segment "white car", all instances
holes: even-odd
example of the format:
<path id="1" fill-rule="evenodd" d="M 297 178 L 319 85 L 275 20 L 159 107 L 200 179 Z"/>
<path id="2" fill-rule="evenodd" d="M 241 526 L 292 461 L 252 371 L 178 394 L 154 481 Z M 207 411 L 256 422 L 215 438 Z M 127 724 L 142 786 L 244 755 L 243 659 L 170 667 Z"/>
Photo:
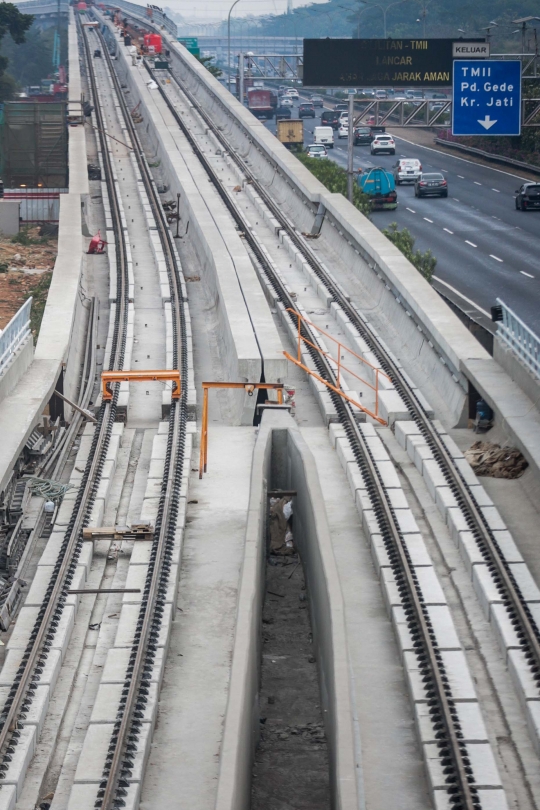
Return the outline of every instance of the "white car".
<path id="1" fill-rule="evenodd" d="M 387 152 L 391 154 L 395 154 L 395 142 L 392 136 L 386 133 L 380 133 L 375 137 L 371 143 L 371 154 L 374 155 L 383 152 Z"/>
<path id="2" fill-rule="evenodd" d="M 299 94 L 297 90 L 295 89 L 288 89 L 286 92 L 286 96 L 287 96 L 294 99 L 299 99 Z"/>
<path id="3" fill-rule="evenodd" d="M 411 182 L 415 183 L 422 172 L 422 165 L 418 159 L 401 158 L 393 165 L 393 172 L 396 184 L 398 185 L 405 182 Z"/>
<path id="4" fill-rule="evenodd" d="M 291 107 L 291 109 L 294 105 L 292 98 L 288 96 L 285 96 L 280 99 L 280 106 L 285 107 Z"/>
<path id="5" fill-rule="evenodd" d="M 338 130 L 338 138 L 348 138 L 348 119 L 343 119 L 340 123 Z"/>
<path id="6" fill-rule="evenodd" d="M 306 147 L 305 151 L 308 157 L 320 159 L 321 158 L 327 158 L 328 154 L 326 149 L 323 145 L 317 144 L 313 144 Z"/>

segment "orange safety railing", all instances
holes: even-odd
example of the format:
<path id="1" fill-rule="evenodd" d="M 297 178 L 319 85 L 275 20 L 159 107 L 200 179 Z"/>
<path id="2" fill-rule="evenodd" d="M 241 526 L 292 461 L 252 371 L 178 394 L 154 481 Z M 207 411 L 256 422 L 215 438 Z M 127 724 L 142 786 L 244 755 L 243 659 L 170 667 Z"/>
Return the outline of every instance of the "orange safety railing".
<path id="1" fill-rule="evenodd" d="M 203 382 L 203 400 L 202 421 L 200 451 L 199 478 L 203 478 L 203 472 L 207 472 L 208 436 L 208 393 L 210 388 L 244 389 L 249 396 L 253 396 L 255 390 L 261 389 L 266 390 L 272 389 L 277 390 L 277 397 L 279 405 L 283 404 L 283 383 L 255 383 L 233 382 Z"/>
<path id="2" fill-rule="evenodd" d="M 300 313 L 290 308 L 286 310 L 298 318 L 297 358 L 292 357 L 288 352 L 284 352 L 285 357 L 349 402 L 382 424 L 388 424 L 378 415 L 379 403 L 379 380 L 381 375 L 390 381 L 389 377 L 379 368 L 371 364 L 358 354 L 339 341 L 327 332 L 310 321 Z M 333 385 L 304 364 L 302 360 L 302 344 L 308 345 L 337 365 L 337 385 Z M 375 412 L 370 411 L 367 407 L 350 397 L 341 387 L 341 382 L 343 371 L 366 385 L 375 392 Z M 332 357 L 330 353 L 303 336 L 301 328 L 302 322 L 317 331 L 337 345 L 337 361 Z M 375 386 L 371 383 L 346 366 L 342 361 L 342 350 L 347 352 L 374 372 Z"/>
<path id="3" fill-rule="evenodd" d="M 101 373 L 102 387 L 102 397 L 103 401 L 108 401 L 112 400 L 113 395 L 110 387 L 111 383 L 122 382 L 126 381 L 130 382 L 137 381 L 173 381 L 172 399 L 179 399 L 181 394 L 181 379 L 179 370 L 142 370 L 140 371 L 105 371 Z"/>

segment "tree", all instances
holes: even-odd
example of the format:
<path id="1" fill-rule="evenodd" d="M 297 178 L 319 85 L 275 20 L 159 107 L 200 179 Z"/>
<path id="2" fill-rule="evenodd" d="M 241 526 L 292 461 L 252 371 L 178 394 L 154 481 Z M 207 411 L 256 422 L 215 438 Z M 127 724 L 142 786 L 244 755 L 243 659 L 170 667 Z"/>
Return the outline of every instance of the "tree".
<path id="1" fill-rule="evenodd" d="M 201 64 L 215 77 L 218 78 L 222 75 L 222 71 L 215 65 L 213 63 L 214 57 L 202 57 L 198 56 L 200 57 L 196 57 Z"/>
<path id="2" fill-rule="evenodd" d="M 25 14 L 21 13 L 14 4 L 5 2 L 0 2 L 0 45 L 8 32 L 16 44 L 22 44 L 25 40 L 25 35 L 32 24 L 34 19 L 33 15 Z M 8 64 L 8 59 L 4 56 L 0 56 L 0 77 L 5 71 Z"/>
<path id="3" fill-rule="evenodd" d="M 392 222 L 390 226 L 382 231 L 385 236 L 390 240 L 417 269 L 426 280 L 431 283 L 437 260 L 429 250 L 422 254 L 419 250 L 413 251 L 415 240 L 408 229 L 404 228 L 400 231 L 396 222 Z"/>

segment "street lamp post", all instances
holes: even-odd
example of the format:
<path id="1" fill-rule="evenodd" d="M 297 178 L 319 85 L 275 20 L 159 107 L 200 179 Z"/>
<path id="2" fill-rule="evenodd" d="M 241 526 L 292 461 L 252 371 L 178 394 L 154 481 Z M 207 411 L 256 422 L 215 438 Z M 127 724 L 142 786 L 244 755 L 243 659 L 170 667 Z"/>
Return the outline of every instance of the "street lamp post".
<path id="1" fill-rule="evenodd" d="M 381 10 L 383 15 L 384 39 L 388 38 L 387 37 L 387 13 L 389 9 L 393 7 L 401 4 L 409 0 L 397 0 L 397 2 L 392 3 L 387 6 L 383 6 L 379 4 L 372 3 L 368 4 L 359 12 L 359 16 L 365 11 L 371 8 L 377 8 Z M 360 38 L 360 22 L 358 22 L 358 38 Z"/>
<path id="2" fill-rule="evenodd" d="M 228 76 L 229 92 L 231 88 L 231 43 L 230 26 L 231 14 L 233 10 L 236 5 L 241 0 L 234 0 L 234 1 L 229 10 L 228 15 L 228 59 L 227 63 L 228 71 Z"/>
<path id="3" fill-rule="evenodd" d="M 422 19 L 423 25 L 423 37 L 426 38 L 426 26 L 427 6 L 434 0 L 418 0 L 422 6 L 422 10 L 420 15 Z M 419 18 L 416 22 L 420 22 Z"/>

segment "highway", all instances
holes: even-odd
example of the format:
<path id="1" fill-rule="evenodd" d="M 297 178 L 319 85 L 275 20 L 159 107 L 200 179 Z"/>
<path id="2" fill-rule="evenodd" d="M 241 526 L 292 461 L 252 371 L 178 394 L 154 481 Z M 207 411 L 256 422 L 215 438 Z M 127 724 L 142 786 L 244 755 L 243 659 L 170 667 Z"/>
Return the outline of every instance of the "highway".
<path id="1" fill-rule="evenodd" d="M 396 155 L 371 156 L 369 146 L 354 147 L 354 166 L 364 170 L 376 165 L 390 169 L 399 157 L 418 158 L 426 171 L 442 171 L 448 179 L 449 198 L 415 198 L 413 185 L 398 186 L 398 210 L 373 213 L 373 222 L 382 229 L 396 221 L 401 228 L 406 227 L 415 238 L 415 249 L 431 250 L 437 259 L 436 276 L 440 284 L 458 294 L 466 305 L 472 304 L 490 319 L 490 308 L 499 297 L 509 306 L 536 332 L 540 333 L 540 271 L 538 264 L 540 245 L 540 213 L 515 211 L 514 193 L 523 179 L 509 171 L 492 168 L 396 137 Z M 338 138 L 336 133 L 335 148 L 329 151 L 329 157 L 344 168 L 347 163 L 347 140 Z M 320 125 L 320 118 L 304 119 L 305 145 L 310 143 L 314 126 Z M 275 133 L 275 121 L 268 121 L 267 127 Z M 292 112 L 294 118 L 298 110 L 296 106 Z"/>

